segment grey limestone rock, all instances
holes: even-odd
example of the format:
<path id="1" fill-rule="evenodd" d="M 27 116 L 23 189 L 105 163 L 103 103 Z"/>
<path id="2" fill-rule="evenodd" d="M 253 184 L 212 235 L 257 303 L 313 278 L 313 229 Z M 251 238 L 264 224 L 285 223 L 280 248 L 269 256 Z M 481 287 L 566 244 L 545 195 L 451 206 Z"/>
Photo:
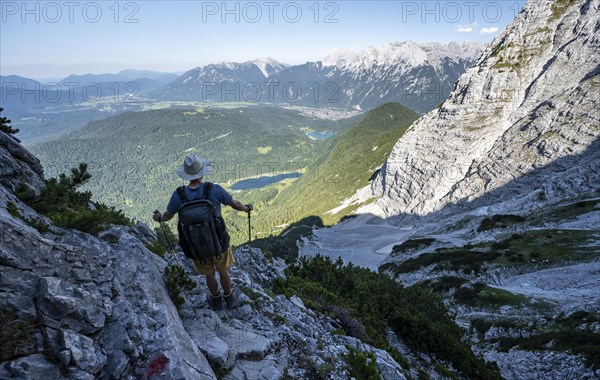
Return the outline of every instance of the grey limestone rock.
<path id="1" fill-rule="evenodd" d="M 386 217 L 412 214 L 420 216 L 455 210 L 453 206 L 472 207 L 497 203 L 516 196 L 541 190 L 545 193 L 547 202 L 588 191 L 595 191 L 600 180 L 599 163 L 600 90 L 598 72 L 600 62 L 599 3 L 594 0 L 579 0 L 571 3 L 559 14 L 554 13 L 554 0 L 531 0 L 519 15 L 485 50 L 475 66 L 460 77 L 454 90 L 442 106 L 419 119 L 396 144 L 372 187 L 374 194 L 382 197 L 377 202 Z M 527 210 L 537 205 L 530 197 L 511 204 L 514 210 Z"/>
<path id="2" fill-rule="evenodd" d="M 0 166 L 0 183 L 10 190 L 14 192 L 21 181 L 35 190 L 39 190 L 43 185 L 43 170 L 40 161 L 11 136 L 5 133 L 0 131 L 0 162 L 3 162 Z"/>
<path id="3" fill-rule="evenodd" d="M 17 379 L 30 380 L 47 379 L 52 380 L 65 379 L 58 364 L 49 362 L 47 358 L 42 354 L 35 354 L 33 355 L 25 356 L 6 363 L 2 363 L 0 367 L 0 378 L 5 379 Z"/>
<path id="4" fill-rule="evenodd" d="M 4 208 L 9 198 L 21 211 L 28 208 L 14 196 L 14 182 L 0 181 L 1 208 L 0 231 L 0 309 L 24 320 L 35 319 L 39 325 L 39 332 L 34 332 L 32 354 L 0 364 L 0 378 L 47 379 L 142 378 L 151 372 L 162 378 L 215 379 L 214 372 L 185 329 L 176 309 L 169 297 L 162 275 L 165 262 L 144 247 L 144 242 L 155 238 L 147 227 L 140 225 L 130 228 L 117 226 L 103 233 L 111 238 L 103 239 L 74 230 L 62 230 L 60 235 L 50 232 L 42 234 L 19 218 L 12 215 Z M 16 170 L 32 178 L 41 174 L 33 157 L 26 154 L 24 148 L 10 146 L 11 157 L 0 162 L 0 174 Z M 162 368 L 152 361 L 162 354 L 166 359 Z"/>

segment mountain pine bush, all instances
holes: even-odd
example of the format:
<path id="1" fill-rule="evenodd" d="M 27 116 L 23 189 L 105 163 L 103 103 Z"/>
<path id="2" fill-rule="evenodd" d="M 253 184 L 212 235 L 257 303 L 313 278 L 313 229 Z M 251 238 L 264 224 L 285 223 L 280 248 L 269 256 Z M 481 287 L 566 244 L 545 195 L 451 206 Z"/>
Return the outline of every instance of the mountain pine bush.
<path id="1" fill-rule="evenodd" d="M 350 264 L 345 265 L 340 258 L 335 263 L 329 258 L 318 255 L 312 258 L 303 257 L 286 269 L 286 278 L 278 279 L 273 284 L 273 291 L 290 296 L 295 294 L 301 297 L 307 306 L 321 312 L 331 311 L 331 303 L 347 310 L 351 316 L 361 322 L 367 335 L 364 341 L 380 348 L 391 351 L 385 333 L 389 329 L 393 330 L 409 347 L 451 364 L 457 370 L 467 378 L 488 379 L 500 379 L 497 369 L 492 365 L 488 366 L 482 359 L 476 356 L 462 339 L 465 333 L 450 317 L 441 299 L 431 292 L 416 286 L 406 288 L 386 275 L 374 273 L 367 269 Z"/>
<path id="2" fill-rule="evenodd" d="M 178 309 L 185 303 L 185 298 L 181 295 L 185 291 L 191 291 L 196 287 L 196 283 L 191 278 L 182 266 L 178 264 L 172 264 L 165 267 L 165 282 L 170 296 L 173 302 Z"/>
<path id="3" fill-rule="evenodd" d="M 155 240 L 150 243 L 146 244 L 146 248 L 155 253 L 163 259 L 165 255 L 171 248 L 172 244 L 178 243 L 178 238 L 171 230 L 167 224 L 163 224 L 162 227 L 158 227 L 154 229 L 157 236 L 157 240 Z"/>
<path id="4" fill-rule="evenodd" d="M 349 351 L 344 357 L 350 368 L 350 376 L 357 380 L 380 380 L 381 378 L 377 370 L 375 353 L 369 352 L 362 352 L 352 347 L 348 347 Z"/>
<path id="5" fill-rule="evenodd" d="M 34 333 L 39 326 L 36 321 L 32 319 L 24 320 L 19 318 L 10 312 L 0 309 L 0 362 L 4 362 L 20 356 L 31 354 L 35 352 Z"/>
<path id="6" fill-rule="evenodd" d="M 82 163 L 76 168 L 72 168 L 69 176 L 63 173 L 59 177 L 45 180 L 45 186 L 38 195 L 30 189 L 25 184 L 21 183 L 16 192 L 17 197 L 38 212 L 50 218 L 56 226 L 64 228 L 73 228 L 85 232 L 94 234 L 108 228 L 112 224 L 131 225 L 132 221 L 125 216 L 122 211 L 98 202 L 92 201 L 92 193 L 88 191 L 81 192 L 77 189 L 90 180 L 91 176 L 87 170 L 87 164 Z"/>
<path id="7" fill-rule="evenodd" d="M 19 129 L 15 129 L 10 125 L 11 121 L 5 117 L 0 116 L 0 131 L 4 132 L 8 134 L 15 134 L 19 132 Z M 0 107 L 0 115 L 3 110 L 4 109 Z"/>

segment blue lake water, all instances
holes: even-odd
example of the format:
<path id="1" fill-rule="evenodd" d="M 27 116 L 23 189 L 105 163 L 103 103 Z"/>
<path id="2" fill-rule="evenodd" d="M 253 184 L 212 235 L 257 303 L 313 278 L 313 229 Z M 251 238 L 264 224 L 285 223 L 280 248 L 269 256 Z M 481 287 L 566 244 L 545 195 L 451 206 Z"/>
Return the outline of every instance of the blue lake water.
<path id="1" fill-rule="evenodd" d="M 299 178 L 302 174 L 298 172 L 292 172 L 290 173 L 286 173 L 274 175 L 270 175 L 253 178 L 240 181 L 237 182 L 230 187 L 231 190 L 246 190 L 259 188 L 267 186 L 281 181 L 288 178 Z"/>
<path id="2" fill-rule="evenodd" d="M 326 131 L 322 132 L 310 132 L 306 134 L 311 138 L 323 140 L 331 138 L 334 135 L 332 131 Z"/>

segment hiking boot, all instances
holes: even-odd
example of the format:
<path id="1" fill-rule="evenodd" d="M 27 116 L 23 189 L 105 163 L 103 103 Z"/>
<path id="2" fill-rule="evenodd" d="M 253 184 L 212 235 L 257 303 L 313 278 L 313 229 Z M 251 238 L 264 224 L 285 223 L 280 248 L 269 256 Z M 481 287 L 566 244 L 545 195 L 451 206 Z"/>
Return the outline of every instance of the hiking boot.
<path id="1" fill-rule="evenodd" d="M 224 296 L 226 303 L 228 309 L 232 309 L 236 307 L 237 307 L 238 302 L 238 298 L 237 291 L 236 291 L 232 287 L 232 289 L 228 295 L 224 295 Z"/>
<path id="2" fill-rule="evenodd" d="M 222 308 L 222 299 L 220 291 L 217 297 L 216 295 L 216 297 L 209 293 L 207 296 L 207 301 L 210 306 L 213 310 L 221 310 Z"/>

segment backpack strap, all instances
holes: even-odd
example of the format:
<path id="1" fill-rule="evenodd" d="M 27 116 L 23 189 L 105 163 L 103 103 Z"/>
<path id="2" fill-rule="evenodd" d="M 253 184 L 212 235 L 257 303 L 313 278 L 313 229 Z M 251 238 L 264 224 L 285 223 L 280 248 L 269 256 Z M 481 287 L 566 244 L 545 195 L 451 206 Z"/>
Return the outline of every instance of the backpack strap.
<path id="1" fill-rule="evenodd" d="M 184 203 L 188 202 L 188 200 L 187 196 L 185 192 L 185 186 L 180 186 L 175 190 L 182 201 Z M 202 199 L 207 199 L 209 196 L 212 189 L 213 183 L 209 182 L 205 182 L 204 185 L 203 195 Z"/>
<path id="2" fill-rule="evenodd" d="M 185 186 L 179 186 L 176 191 L 177 191 L 178 196 L 179 196 L 183 203 L 185 203 L 188 201 L 187 197 L 185 193 Z"/>
<path id="3" fill-rule="evenodd" d="M 206 182 L 204 185 L 203 199 L 208 199 L 209 196 L 212 189 L 213 184 L 210 182 Z"/>

